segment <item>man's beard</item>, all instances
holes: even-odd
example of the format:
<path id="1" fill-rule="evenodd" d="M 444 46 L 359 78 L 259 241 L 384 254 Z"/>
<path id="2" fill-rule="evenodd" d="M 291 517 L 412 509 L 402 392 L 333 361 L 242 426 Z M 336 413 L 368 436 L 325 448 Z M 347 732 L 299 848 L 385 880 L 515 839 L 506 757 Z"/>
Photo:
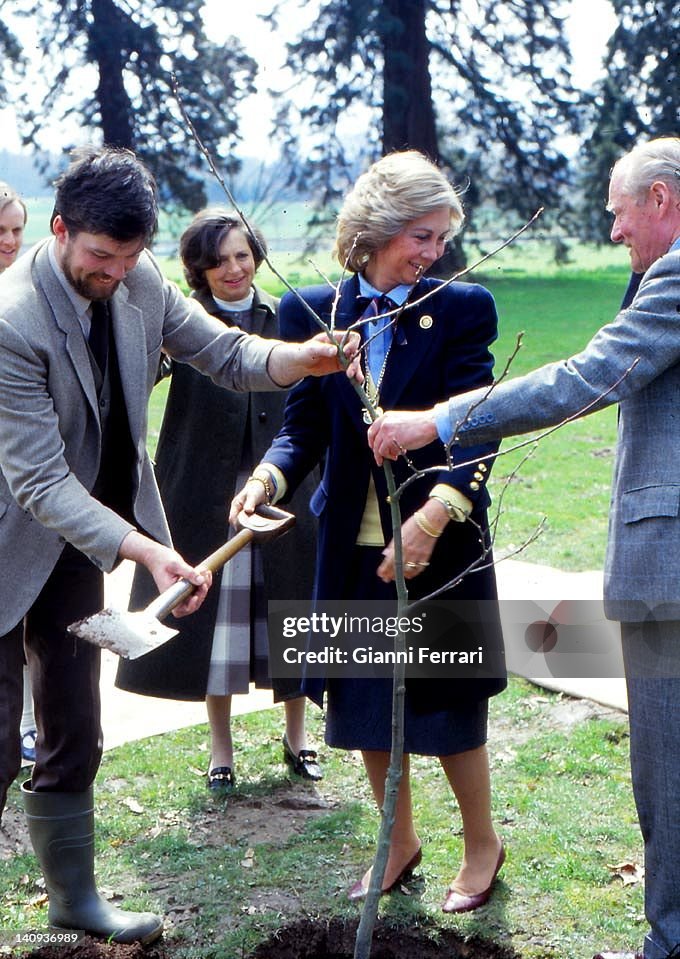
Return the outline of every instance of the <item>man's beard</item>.
<path id="1" fill-rule="evenodd" d="M 64 274 L 70 284 L 81 296 L 92 301 L 106 301 L 110 299 L 119 287 L 121 281 L 116 281 L 112 283 L 107 282 L 105 291 L 102 290 L 96 279 L 96 274 L 87 274 L 86 276 L 78 278 L 73 275 L 70 264 L 70 257 L 67 250 L 63 257 L 61 265 Z"/>

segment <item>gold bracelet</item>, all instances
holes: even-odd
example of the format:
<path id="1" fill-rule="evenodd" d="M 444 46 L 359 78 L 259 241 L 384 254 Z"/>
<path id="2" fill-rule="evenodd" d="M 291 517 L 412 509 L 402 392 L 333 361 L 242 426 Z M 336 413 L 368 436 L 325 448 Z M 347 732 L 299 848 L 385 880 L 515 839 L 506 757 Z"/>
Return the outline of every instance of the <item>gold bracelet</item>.
<path id="1" fill-rule="evenodd" d="M 266 503 L 270 505 L 272 498 L 272 487 L 269 479 L 261 475 L 251 474 L 246 482 L 255 481 L 262 483 L 265 491 Z"/>
<path id="2" fill-rule="evenodd" d="M 442 532 L 441 530 L 437 530 L 429 521 L 425 515 L 420 509 L 413 514 L 416 524 L 421 531 L 432 538 L 436 539 L 440 537 Z"/>
<path id="3" fill-rule="evenodd" d="M 440 502 L 445 509 L 447 513 L 449 520 L 460 523 L 465 521 L 467 517 L 465 511 L 460 507 L 447 500 L 443 497 L 438 495 L 430 494 L 430 499 Z"/>

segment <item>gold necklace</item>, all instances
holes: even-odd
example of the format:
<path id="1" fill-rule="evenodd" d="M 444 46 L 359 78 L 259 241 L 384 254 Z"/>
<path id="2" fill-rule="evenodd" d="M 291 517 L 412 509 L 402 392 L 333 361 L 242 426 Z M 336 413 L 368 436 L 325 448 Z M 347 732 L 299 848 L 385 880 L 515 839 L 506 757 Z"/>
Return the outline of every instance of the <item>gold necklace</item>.
<path id="1" fill-rule="evenodd" d="M 368 398 L 375 410 L 375 415 L 380 416 L 384 412 L 379 403 L 380 392 L 388 360 L 394 341 L 394 333 L 393 333 L 382 364 L 378 378 L 377 383 L 374 380 L 370 370 L 369 360 L 370 338 L 367 341 L 363 364 L 364 368 L 365 382 L 364 388 Z M 362 410 L 362 417 L 363 421 L 366 425 L 370 425 L 373 421 L 373 417 L 370 410 L 365 407 Z M 384 326 L 380 332 L 382 333 L 390 327 Z"/>

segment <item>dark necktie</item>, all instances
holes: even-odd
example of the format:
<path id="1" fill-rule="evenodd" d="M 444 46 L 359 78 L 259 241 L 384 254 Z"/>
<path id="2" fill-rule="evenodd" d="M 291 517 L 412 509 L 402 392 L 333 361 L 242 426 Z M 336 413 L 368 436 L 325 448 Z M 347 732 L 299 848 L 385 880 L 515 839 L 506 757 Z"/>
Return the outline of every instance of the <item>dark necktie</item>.
<path id="1" fill-rule="evenodd" d="M 108 304 L 103 301 L 93 301 L 91 305 L 91 322 L 88 343 L 93 357 L 103 378 L 106 369 L 108 354 L 109 332 L 109 313 Z"/>
<path id="2" fill-rule="evenodd" d="M 392 324 L 394 318 L 381 316 L 378 321 L 377 317 L 394 309 L 396 304 L 385 294 L 369 299 L 361 296 L 362 305 L 366 304 L 360 319 L 364 321 L 360 330 L 363 341 L 367 344 L 367 363 L 376 386 L 381 378 L 392 341 L 394 332 Z"/>

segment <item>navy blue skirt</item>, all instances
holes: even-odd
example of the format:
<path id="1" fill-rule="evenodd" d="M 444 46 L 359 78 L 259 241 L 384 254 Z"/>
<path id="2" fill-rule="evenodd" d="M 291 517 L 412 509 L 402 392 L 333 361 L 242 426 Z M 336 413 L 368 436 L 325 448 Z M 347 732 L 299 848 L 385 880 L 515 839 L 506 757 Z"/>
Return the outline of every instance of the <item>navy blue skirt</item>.
<path id="1" fill-rule="evenodd" d="M 407 680 L 404 706 L 405 724 L 404 753 L 433 756 L 446 756 L 477 748 L 487 742 L 488 697 L 483 695 L 478 697 L 466 695 L 465 683 L 460 679 L 448 682 L 421 680 L 412 683 Z M 326 703 L 326 722 L 325 741 L 329 746 L 346 749 L 387 751 L 391 750 L 392 680 L 377 678 L 330 678 L 325 681 Z M 374 571 L 383 557 L 380 548 L 356 547 L 350 593 L 354 599 L 390 599 L 394 597 L 394 584 L 383 584 Z M 495 598 L 495 581 L 491 579 L 489 598 Z M 428 693 L 437 687 L 437 697 Z M 428 584 L 424 592 L 431 590 L 434 584 Z M 417 592 L 412 581 L 411 590 Z M 439 571 L 439 583 L 443 574 Z"/>
<path id="2" fill-rule="evenodd" d="M 392 682 L 388 679 L 331 679 L 326 682 L 327 706 L 325 740 L 329 746 L 346 749 L 390 751 L 391 747 Z M 405 753 L 434 756 L 445 756 L 477 748 L 485 743 L 487 738 L 488 699 L 456 705 L 434 712 L 425 712 L 413 706 L 407 690 L 404 709 L 405 719 Z"/>

